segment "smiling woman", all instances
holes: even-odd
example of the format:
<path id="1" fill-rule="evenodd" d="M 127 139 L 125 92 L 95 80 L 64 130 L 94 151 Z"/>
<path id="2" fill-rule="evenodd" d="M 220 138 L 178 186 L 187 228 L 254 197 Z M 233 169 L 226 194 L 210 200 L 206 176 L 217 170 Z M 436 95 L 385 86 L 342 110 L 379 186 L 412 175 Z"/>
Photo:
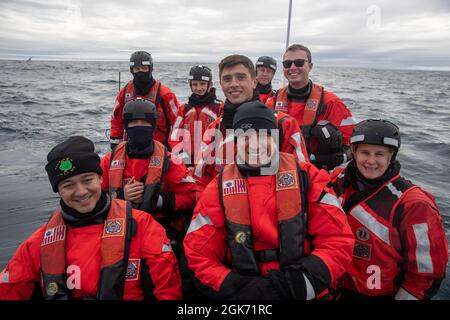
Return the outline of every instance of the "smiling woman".
<path id="1" fill-rule="evenodd" d="M 360 173 L 367 179 L 376 179 L 380 177 L 385 173 L 389 166 L 391 162 L 392 157 L 394 153 L 393 149 L 389 147 L 366 144 L 363 143 L 357 146 L 353 146 L 352 150 L 357 167 Z"/>
<path id="2" fill-rule="evenodd" d="M 359 124 L 353 131 L 351 139 L 351 149 L 356 166 L 362 176 L 369 180 L 374 180 L 383 176 L 394 161 L 400 147 L 400 135 L 398 127 L 393 123 L 386 121 L 376 121 L 368 120 Z"/>
<path id="3" fill-rule="evenodd" d="M 430 299 L 436 294 L 444 277 L 448 256 L 448 246 L 440 212 L 433 196 L 400 176 L 400 163 L 395 159 L 400 146 L 400 132 L 398 127 L 389 121 L 369 119 L 357 124 L 351 136 L 351 148 L 354 159 L 344 168 L 337 169 L 332 173 L 333 187 L 340 200 L 356 239 L 351 266 L 340 282 L 341 299 L 388 299 L 407 300 Z"/>

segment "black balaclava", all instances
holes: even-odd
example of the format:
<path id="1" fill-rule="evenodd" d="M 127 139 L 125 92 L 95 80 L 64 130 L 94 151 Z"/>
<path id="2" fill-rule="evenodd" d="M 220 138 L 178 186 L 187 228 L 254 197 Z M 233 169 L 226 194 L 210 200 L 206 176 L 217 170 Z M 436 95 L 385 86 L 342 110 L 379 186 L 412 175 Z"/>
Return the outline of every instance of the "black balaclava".
<path id="1" fill-rule="evenodd" d="M 151 71 L 150 70 L 146 72 L 139 72 L 133 73 L 133 83 L 135 87 L 135 90 L 138 95 L 146 95 L 154 84 L 154 79 L 153 79 Z"/>
<path id="2" fill-rule="evenodd" d="M 128 137 L 127 149 L 127 153 L 130 158 L 146 158 L 153 154 L 154 149 L 154 145 L 153 136 L 155 126 L 154 125 L 150 126 L 142 126 L 128 127 L 126 130 Z"/>

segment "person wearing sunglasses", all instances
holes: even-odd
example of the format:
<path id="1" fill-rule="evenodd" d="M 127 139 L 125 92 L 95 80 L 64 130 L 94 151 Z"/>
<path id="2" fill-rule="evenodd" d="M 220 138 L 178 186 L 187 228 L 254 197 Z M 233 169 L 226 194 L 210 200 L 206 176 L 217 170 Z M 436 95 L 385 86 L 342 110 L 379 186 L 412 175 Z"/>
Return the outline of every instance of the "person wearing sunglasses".
<path id="1" fill-rule="evenodd" d="M 350 136 L 355 123 L 351 113 L 338 96 L 331 92 L 326 90 L 321 86 L 311 81 L 309 74 L 313 68 L 312 57 L 310 50 L 305 46 L 298 44 L 293 44 L 287 48 L 283 56 L 283 71 L 284 75 L 288 81 L 288 85 L 280 89 L 275 96 L 267 101 L 267 105 L 275 111 L 281 111 L 287 113 L 295 118 L 300 125 L 310 156 L 313 152 L 310 145 L 311 132 L 319 121 L 324 120 L 328 121 L 332 125 L 338 127 L 342 134 L 344 148 L 348 148 L 350 140 Z M 321 155 L 316 155 L 319 159 L 328 159 L 333 162 L 336 162 L 331 155 Z M 315 163 L 313 155 L 310 160 L 319 167 L 330 167 L 329 163 Z M 336 152 L 336 157 L 342 158 L 342 151 Z M 321 146 L 320 150 L 326 150 L 326 147 Z M 327 143 L 327 140 L 321 140 L 321 143 Z"/>
<path id="2" fill-rule="evenodd" d="M 432 195 L 400 176 L 400 163 L 396 159 L 401 140 L 399 128 L 394 124 L 386 120 L 370 119 L 357 124 L 351 136 L 350 147 L 354 159 L 343 168 L 336 169 L 332 174 L 333 188 L 340 200 L 356 239 L 351 266 L 338 283 L 341 299 L 398 299 L 405 300 L 430 299 L 435 295 L 445 274 L 448 257 L 448 245 L 439 209 Z"/>
<path id="3" fill-rule="evenodd" d="M 190 88 L 192 93 L 187 103 L 182 105 L 169 138 L 169 143 L 174 153 L 178 153 L 178 145 L 182 151 L 179 155 L 183 160 L 185 164 L 188 168 L 192 168 L 195 162 L 195 158 L 199 158 L 199 154 L 194 154 L 194 150 L 200 151 L 200 148 L 195 149 L 194 143 L 195 134 L 199 134 L 200 140 L 208 126 L 219 117 L 223 106 L 223 102 L 217 99 L 216 90 L 213 86 L 212 74 L 211 69 L 203 65 L 196 65 L 191 68 L 189 73 L 188 80 Z M 190 148 L 184 148 L 183 142 L 185 143 L 190 141 Z M 185 137 L 186 134 L 190 137 Z"/>

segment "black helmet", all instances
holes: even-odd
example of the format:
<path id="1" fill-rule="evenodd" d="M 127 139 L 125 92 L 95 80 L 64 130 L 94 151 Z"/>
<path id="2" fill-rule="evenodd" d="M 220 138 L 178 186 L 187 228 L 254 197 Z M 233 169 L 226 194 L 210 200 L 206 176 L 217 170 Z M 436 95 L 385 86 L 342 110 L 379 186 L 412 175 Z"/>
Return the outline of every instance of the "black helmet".
<path id="1" fill-rule="evenodd" d="M 276 60 L 271 57 L 267 56 L 262 56 L 260 57 L 259 57 L 256 63 L 256 68 L 263 66 L 271 69 L 275 72 L 276 72 L 277 68 L 277 64 Z"/>
<path id="2" fill-rule="evenodd" d="M 151 72 L 153 68 L 153 61 L 151 56 L 148 52 L 142 51 L 136 51 L 131 55 L 130 60 L 130 72 L 133 73 L 133 71 L 132 70 L 134 66 L 149 66 Z"/>
<path id="3" fill-rule="evenodd" d="M 380 119 L 368 119 L 358 123 L 353 130 L 350 141 L 351 146 L 353 144 L 361 143 L 379 145 L 394 148 L 394 153 L 392 157 L 391 162 L 395 160 L 397 154 L 401 144 L 400 130 L 395 124 L 389 121 Z"/>
<path id="4" fill-rule="evenodd" d="M 359 122 L 357 125 L 356 125 L 352 133 L 350 141 L 351 144 L 361 143 L 370 144 L 380 145 L 390 147 L 392 147 L 397 150 L 400 148 L 401 141 L 399 128 L 391 122 L 386 120 L 370 119 Z"/>
<path id="5" fill-rule="evenodd" d="M 128 101 L 125 105 L 123 111 L 123 117 L 124 127 L 126 128 L 129 122 L 133 120 L 147 120 L 153 123 L 156 118 L 157 120 L 158 114 L 157 109 L 154 103 L 146 99 L 138 98 Z"/>
<path id="6" fill-rule="evenodd" d="M 200 65 L 198 65 L 191 68 L 189 74 L 189 78 L 188 76 L 189 81 L 193 80 L 206 81 L 211 82 L 212 80 L 212 76 L 211 69 L 206 66 Z"/>
<path id="7" fill-rule="evenodd" d="M 331 170 L 342 163 L 345 159 L 342 134 L 338 127 L 325 120 L 321 120 L 311 129 L 308 147 L 311 154 L 311 161 L 317 168 Z"/>

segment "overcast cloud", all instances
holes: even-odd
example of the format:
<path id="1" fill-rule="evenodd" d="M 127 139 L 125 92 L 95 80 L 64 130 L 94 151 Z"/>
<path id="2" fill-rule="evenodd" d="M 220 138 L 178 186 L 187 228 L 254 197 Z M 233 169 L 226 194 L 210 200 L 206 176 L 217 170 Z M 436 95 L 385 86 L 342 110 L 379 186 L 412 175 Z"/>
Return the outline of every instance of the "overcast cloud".
<path id="1" fill-rule="evenodd" d="M 2 0 L 0 4 L 0 59 L 25 59 L 32 56 L 36 59 L 95 60 L 126 60 L 133 51 L 140 49 L 149 51 L 157 61 L 217 62 L 226 55 L 232 53 L 246 54 L 253 59 L 260 55 L 270 55 L 280 60 L 285 47 L 289 0 L 227 1 L 197 0 L 149 1 L 83 0 Z M 321 65 L 366 66 L 413 68 L 450 69 L 450 0 L 412 0 L 397 2 L 390 0 L 337 0 L 328 2 L 320 1 L 293 0 L 293 4 L 290 43 L 303 43 L 312 49 L 314 63 Z"/>

